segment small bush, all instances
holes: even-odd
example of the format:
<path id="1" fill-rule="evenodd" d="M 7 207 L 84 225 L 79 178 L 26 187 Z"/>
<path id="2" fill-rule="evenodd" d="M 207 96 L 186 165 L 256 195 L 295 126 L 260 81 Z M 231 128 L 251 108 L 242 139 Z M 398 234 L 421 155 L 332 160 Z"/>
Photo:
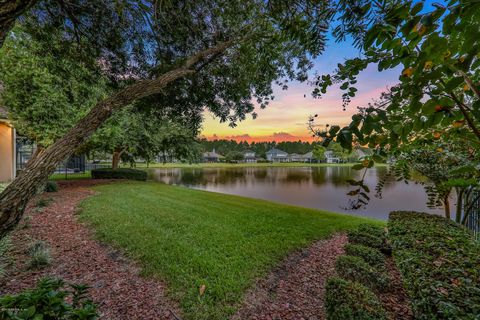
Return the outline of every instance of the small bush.
<path id="1" fill-rule="evenodd" d="M 47 181 L 47 182 L 45 186 L 45 192 L 57 192 L 58 190 L 58 184 L 54 181 Z"/>
<path id="2" fill-rule="evenodd" d="M 37 241 L 28 249 L 28 254 L 30 258 L 29 267 L 31 269 L 39 269 L 44 267 L 50 265 L 51 261 L 51 257 L 50 250 L 48 246 L 45 242 L 41 241 Z"/>
<path id="3" fill-rule="evenodd" d="M 480 312 L 480 246 L 466 229 L 459 225 L 442 217 L 425 213 L 409 212 L 392 212 L 388 221 L 389 234 L 392 244 L 394 258 L 402 276 L 405 286 L 410 298 L 415 319 L 478 319 Z"/>
<path id="4" fill-rule="evenodd" d="M 115 170 L 111 169 L 95 169 L 91 171 L 91 175 L 93 179 L 125 179 L 143 181 L 147 181 L 147 173 L 146 171 L 127 168 L 120 168 Z"/>
<path id="5" fill-rule="evenodd" d="M 41 208 L 43 208 L 49 205 L 52 201 L 52 199 L 50 198 L 43 198 L 39 199 L 36 203 L 36 207 Z"/>
<path id="6" fill-rule="evenodd" d="M 359 257 L 363 259 L 367 263 L 371 266 L 379 268 L 385 268 L 385 257 L 380 250 L 362 245 L 358 244 L 347 244 L 345 247 L 345 251 L 347 255 Z"/>
<path id="7" fill-rule="evenodd" d="M 378 292 L 386 291 L 389 287 L 390 280 L 386 274 L 368 264 L 360 257 L 351 256 L 345 255 L 347 256 L 340 256 L 336 262 L 336 269 L 339 276 L 348 280 L 355 281 L 360 283 Z"/>
<path id="8" fill-rule="evenodd" d="M 387 241 L 386 234 L 383 228 L 377 226 L 367 225 L 361 225 L 358 229 L 348 232 L 348 238 L 350 243 L 363 245 L 374 248 L 378 249 L 382 252 L 386 254 L 391 254 L 391 248 Z"/>
<path id="9" fill-rule="evenodd" d="M 348 319 L 363 320 L 381 320 L 386 319 L 386 313 L 376 295 L 367 288 L 359 283 L 346 280 L 334 277 L 329 279 L 326 286 L 326 297 L 325 302 L 327 317 L 328 320 L 344 320 Z"/>
<path id="10" fill-rule="evenodd" d="M 88 287 L 82 285 L 66 284 L 63 280 L 46 278 L 40 280 L 34 289 L 27 290 L 15 295 L 7 295 L 0 297 L 0 319 L 39 319 L 90 320 L 97 319 L 98 315 L 96 307 L 91 300 L 87 299 L 86 295 Z"/>

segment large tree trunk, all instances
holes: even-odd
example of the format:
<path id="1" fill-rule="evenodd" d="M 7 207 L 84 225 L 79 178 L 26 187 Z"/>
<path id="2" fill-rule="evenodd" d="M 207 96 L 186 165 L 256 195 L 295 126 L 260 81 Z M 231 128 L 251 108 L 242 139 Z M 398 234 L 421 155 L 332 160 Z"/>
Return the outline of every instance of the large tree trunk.
<path id="1" fill-rule="evenodd" d="M 63 137 L 37 155 L 36 157 L 30 160 L 25 169 L 0 195 L 0 239 L 16 226 L 21 218 L 28 202 L 36 193 L 38 189 L 48 178 L 53 172 L 57 165 L 69 156 L 91 136 L 114 112 L 132 103 L 136 100 L 150 95 L 160 93 L 164 87 L 176 80 L 192 74 L 221 54 L 235 42 L 227 41 L 196 54 L 188 58 L 184 65 L 166 73 L 155 79 L 141 80 L 121 90 L 99 103 Z"/>
<path id="2" fill-rule="evenodd" d="M 9 32 L 12 28 L 17 18 L 24 13 L 31 7 L 39 0 L 0 0 L 0 48 L 2 47 L 5 39 Z"/>
<path id="3" fill-rule="evenodd" d="M 112 169 L 118 169 L 119 165 L 120 164 L 121 156 L 125 150 L 124 148 L 116 147 L 114 150 L 112 157 Z"/>

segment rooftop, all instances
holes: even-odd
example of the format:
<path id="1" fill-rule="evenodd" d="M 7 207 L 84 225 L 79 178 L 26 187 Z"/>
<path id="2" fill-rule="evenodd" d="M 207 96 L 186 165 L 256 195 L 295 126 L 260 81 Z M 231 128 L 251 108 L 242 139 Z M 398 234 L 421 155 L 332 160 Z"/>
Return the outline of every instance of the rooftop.
<path id="1" fill-rule="evenodd" d="M 286 152 L 275 148 L 273 148 L 265 153 L 269 154 L 287 154 Z"/>

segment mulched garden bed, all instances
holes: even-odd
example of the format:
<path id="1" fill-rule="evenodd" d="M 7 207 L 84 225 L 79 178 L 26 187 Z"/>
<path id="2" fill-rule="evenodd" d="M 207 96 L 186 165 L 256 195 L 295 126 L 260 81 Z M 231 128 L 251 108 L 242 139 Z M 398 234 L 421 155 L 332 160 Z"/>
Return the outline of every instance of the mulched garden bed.
<path id="1" fill-rule="evenodd" d="M 59 192 L 53 193 L 45 193 L 32 200 L 19 227 L 12 235 L 14 264 L 0 285 L 0 294 L 15 293 L 34 286 L 38 279 L 47 276 L 59 277 L 69 282 L 86 284 L 90 286 L 89 295 L 97 305 L 103 319 L 177 319 L 175 315 L 180 315 L 179 307 L 165 296 L 166 285 L 157 280 L 140 277 L 140 268 L 128 260 L 118 251 L 95 240 L 91 230 L 77 221 L 75 214 L 78 203 L 95 192 L 88 188 L 107 181 L 83 180 L 59 182 Z M 45 241 L 51 249 L 52 263 L 43 270 L 29 270 L 28 265 L 29 258 L 26 254 L 27 248 L 37 240 Z M 36 206 L 40 199 L 46 199 L 48 204 L 43 209 Z"/>
<path id="2" fill-rule="evenodd" d="M 413 313 L 410 306 L 410 302 L 403 287 L 401 276 L 394 262 L 392 257 L 388 257 L 386 263 L 387 270 L 392 281 L 391 286 L 391 291 L 384 293 L 382 293 L 379 297 L 390 319 L 395 320 L 408 320 L 413 319 Z"/>
<path id="3" fill-rule="evenodd" d="M 325 295 L 325 287 L 327 279 L 335 275 L 335 262 L 339 256 L 344 254 L 344 246 L 348 241 L 345 234 L 337 234 L 330 238 L 315 242 L 309 247 L 293 254 L 288 257 L 264 279 L 258 281 L 254 289 L 249 292 L 241 308 L 232 319 L 273 320 L 277 319 L 288 320 L 320 320 L 326 318 L 324 301 Z M 409 301 L 403 288 L 401 277 L 391 257 L 387 257 L 387 269 L 392 282 L 392 288 L 389 292 L 383 293 L 379 297 L 388 315 L 390 320 L 408 320 L 413 319 Z"/>
<path id="4" fill-rule="evenodd" d="M 324 303 L 325 287 L 326 280 L 335 273 L 335 262 L 338 256 L 344 254 L 343 248 L 348 239 L 345 234 L 337 234 L 326 240 L 317 241 L 309 247 L 291 255 L 265 279 L 258 281 L 256 288 L 248 294 L 242 307 L 232 319 L 251 319 L 260 320 L 280 319 L 284 320 L 319 319 L 325 319 Z"/>

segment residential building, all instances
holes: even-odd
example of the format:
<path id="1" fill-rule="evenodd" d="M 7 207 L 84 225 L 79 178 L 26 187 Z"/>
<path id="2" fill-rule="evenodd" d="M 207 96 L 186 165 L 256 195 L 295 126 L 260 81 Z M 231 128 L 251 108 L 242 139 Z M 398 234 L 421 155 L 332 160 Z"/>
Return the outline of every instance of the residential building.
<path id="1" fill-rule="evenodd" d="M 0 182 L 5 182 L 10 181 L 14 179 L 16 174 L 16 151 L 16 132 L 13 126 L 9 120 L 6 110 L 0 106 Z"/>
<path id="2" fill-rule="evenodd" d="M 285 152 L 281 150 L 274 148 L 266 152 L 266 155 L 267 161 L 274 162 L 289 162 L 289 160 L 288 153 Z"/>
<path id="3" fill-rule="evenodd" d="M 326 160 L 326 162 L 329 163 L 339 163 L 341 162 L 340 158 L 335 156 L 333 151 L 332 150 L 328 150 L 324 153 Z"/>
<path id="4" fill-rule="evenodd" d="M 313 163 L 311 162 L 316 162 L 316 159 L 314 159 L 313 154 L 313 152 L 311 151 L 307 153 L 303 155 L 302 154 L 303 162 L 304 162 Z"/>
<path id="5" fill-rule="evenodd" d="M 251 150 L 247 150 L 243 152 L 244 160 L 244 162 L 249 163 L 256 163 L 257 161 L 255 152 Z"/>
<path id="6" fill-rule="evenodd" d="M 303 155 L 297 154 L 298 153 L 293 153 L 288 155 L 289 162 L 304 162 L 304 160 Z"/>
<path id="7" fill-rule="evenodd" d="M 207 152 L 203 153 L 203 162 L 218 162 L 222 161 L 225 157 L 222 155 L 215 152 L 215 149 L 213 149 L 212 152 Z"/>
<path id="8" fill-rule="evenodd" d="M 36 149 L 36 145 L 24 137 L 18 135 L 12 123 L 9 121 L 7 111 L 2 107 L 0 107 L 0 182 L 8 182 L 13 180 L 19 171 L 23 170 L 33 155 Z M 56 167 L 55 172 L 60 173 L 84 172 L 86 169 L 86 158 L 84 154 L 80 155 L 73 155 Z"/>

